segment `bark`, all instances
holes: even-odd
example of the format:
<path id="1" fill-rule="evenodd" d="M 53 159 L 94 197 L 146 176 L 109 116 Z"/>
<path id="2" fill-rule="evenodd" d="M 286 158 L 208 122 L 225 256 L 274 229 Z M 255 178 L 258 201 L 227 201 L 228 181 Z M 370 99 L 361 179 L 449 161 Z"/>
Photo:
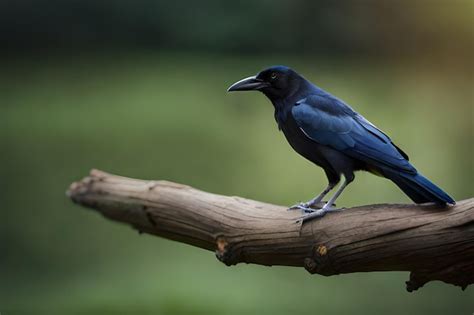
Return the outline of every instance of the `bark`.
<path id="1" fill-rule="evenodd" d="M 93 169 L 89 176 L 72 184 L 67 194 L 75 203 L 94 209 L 110 219 L 130 224 L 139 231 L 185 243 L 215 252 L 218 259 L 228 266 L 243 262 L 265 265 L 279 265 L 303 267 L 310 273 L 328 276 L 347 273 L 378 271 L 410 271 L 410 279 L 405 283 L 408 291 L 416 290 L 429 281 L 438 280 L 465 288 L 474 282 L 474 198 L 459 201 L 456 206 L 441 208 L 431 205 L 397 204 L 383 204 L 354 207 L 341 212 L 331 213 L 322 218 L 302 223 L 300 210 L 289 211 L 284 207 L 233 196 L 224 196 L 201 191 L 188 186 L 166 181 L 146 181 L 117 176 Z"/>

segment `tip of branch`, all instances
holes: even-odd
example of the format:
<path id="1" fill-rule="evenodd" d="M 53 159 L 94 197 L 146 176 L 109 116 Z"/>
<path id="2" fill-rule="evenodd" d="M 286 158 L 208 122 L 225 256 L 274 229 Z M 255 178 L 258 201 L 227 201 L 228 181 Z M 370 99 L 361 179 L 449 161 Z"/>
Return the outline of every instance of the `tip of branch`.
<path id="1" fill-rule="evenodd" d="M 85 194 L 88 190 L 89 185 L 90 185 L 93 180 L 92 178 L 88 176 L 78 181 L 72 183 L 66 192 L 66 196 L 76 202 L 76 197 L 80 195 Z"/>
<path id="2" fill-rule="evenodd" d="M 107 173 L 94 168 L 90 170 L 89 175 L 80 180 L 76 182 L 73 182 L 66 191 L 66 196 L 70 198 L 74 201 L 74 197 L 79 195 L 84 194 L 88 191 L 90 186 L 94 181 L 101 180 L 110 175 Z"/>
<path id="3" fill-rule="evenodd" d="M 65 193 L 68 198 L 72 198 L 74 194 L 74 191 L 78 190 L 77 189 L 78 184 L 79 186 L 78 182 L 73 182 L 66 191 Z"/>
<path id="4" fill-rule="evenodd" d="M 92 169 L 89 174 L 89 176 L 87 176 L 80 180 L 72 183 L 69 187 L 66 192 L 66 196 L 71 199 L 75 202 L 77 201 L 76 198 L 77 196 L 85 194 L 89 189 L 91 185 L 94 181 L 101 180 L 107 176 L 108 174 L 105 172 L 96 169 Z"/>
<path id="5" fill-rule="evenodd" d="M 89 173 L 89 176 L 92 177 L 102 178 L 108 176 L 110 176 L 110 174 L 106 172 L 96 169 L 91 169 Z"/>

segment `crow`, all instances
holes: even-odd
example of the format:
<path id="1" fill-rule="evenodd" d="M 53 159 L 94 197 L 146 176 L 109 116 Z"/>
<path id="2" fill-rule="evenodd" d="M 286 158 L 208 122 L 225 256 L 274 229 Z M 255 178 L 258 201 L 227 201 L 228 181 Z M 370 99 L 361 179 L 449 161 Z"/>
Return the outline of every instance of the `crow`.
<path id="1" fill-rule="evenodd" d="M 310 82 L 289 67 L 283 66 L 274 66 L 260 72 L 256 75 L 241 80 L 229 86 L 228 91 L 245 91 L 254 90 L 262 92 L 274 105 L 274 116 L 279 128 L 284 134 L 291 147 L 298 153 L 323 169 L 329 182 L 327 186 L 319 195 L 307 202 L 294 205 L 289 209 L 301 209 L 304 214 L 303 221 L 322 216 L 329 212 L 342 210 L 335 207 L 335 202 L 346 186 L 355 179 L 354 172 L 360 170 L 390 179 L 407 195 L 416 203 L 433 202 L 439 206 L 454 205 L 455 201 L 446 193 L 419 173 L 409 161 L 408 155 L 394 143 L 386 134 L 344 102 Z M 331 198 L 322 207 L 318 206 L 326 195 L 340 182 L 342 174 L 345 180 Z"/>

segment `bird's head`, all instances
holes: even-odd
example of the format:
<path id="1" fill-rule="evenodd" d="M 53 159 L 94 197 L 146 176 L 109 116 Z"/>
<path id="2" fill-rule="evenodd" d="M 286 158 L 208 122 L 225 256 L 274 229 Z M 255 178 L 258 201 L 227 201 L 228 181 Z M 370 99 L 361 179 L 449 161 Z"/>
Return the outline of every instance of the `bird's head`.
<path id="1" fill-rule="evenodd" d="M 257 75 L 245 78 L 231 85 L 228 89 L 229 92 L 234 91 L 251 91 L 253 90 L 260 91 L 271 99 L 285 98 L 297 91 L 302 81 L 306 81 L 303 78 L 290 68 L 285 66 L 273 66 L 258 73 Z"/>

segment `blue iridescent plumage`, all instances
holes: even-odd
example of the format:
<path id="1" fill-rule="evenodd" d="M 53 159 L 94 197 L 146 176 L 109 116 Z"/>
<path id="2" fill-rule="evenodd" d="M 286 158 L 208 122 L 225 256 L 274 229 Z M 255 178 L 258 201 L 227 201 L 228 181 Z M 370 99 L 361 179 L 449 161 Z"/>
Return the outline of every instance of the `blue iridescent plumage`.
<path id="1" fill-rule="evenodd" d="M 275 66 L 262 71 L 254 77 L 250 77 L 240 81 L 230 87 L 228 91 L 249 90 L 259 90 L 271 100 L 275 110 L 274 117 L 289 143 L 298 153 L 323 168 L 328 178 L 328 187 L 319 195 L 310 201 L 296 206 L 308 212 L 325 196 L 340 180 L 342 174 L 345 178 L 344 183 L 323 208 L 310 216 L 319 216 L 333 209 L 333 203 L 347 185 L 354 180 L 354 171 L 364 170 L 390 179 L 416 203 L 433 202 L 440 205 L 455 204 L 454 200 L 438 187 L 420 174 L 409 161 L 408 155 L 395 145 L 387 135 L 341 100 L 316 86 L 288 67 L 282 66 Z"/>

